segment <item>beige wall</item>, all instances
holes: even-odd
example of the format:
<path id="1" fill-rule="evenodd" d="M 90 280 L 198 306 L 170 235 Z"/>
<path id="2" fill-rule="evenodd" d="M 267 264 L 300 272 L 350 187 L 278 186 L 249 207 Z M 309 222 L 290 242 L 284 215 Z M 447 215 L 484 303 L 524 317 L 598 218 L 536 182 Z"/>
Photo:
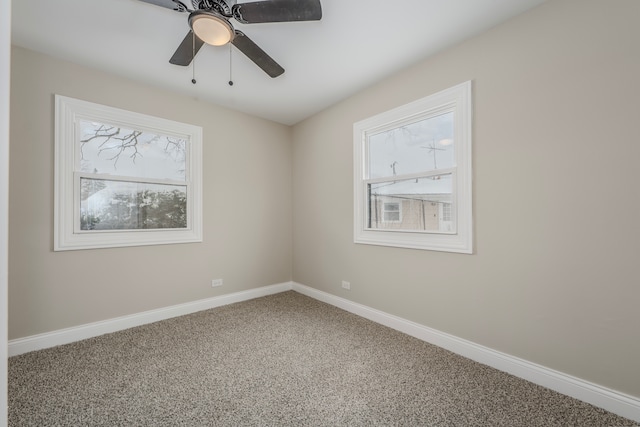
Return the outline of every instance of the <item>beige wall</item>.
<path id="1" fill-rule="evenodd" d="M 8 224 L 9 180 L 9 107 L 10 75 L 11 37 L 11 0 L 6 1 L 0 1 L 0 95 L 0 135 L 0 424 L 7 423 L 8 404 L 7 393 L 8 389 L 7 385 L 8 325 Z"/>
<path id="2" fill-rule="evenodd" d="M 15 47 L 12 53 L 9 244 L 9 338 L 13 339 L 115 317 L 291 280 L 292 205 L 291 200 L 291 131 L 288 127 L 204 103 Z M 53 165 L 54 93 L 201 126 L 204 132 L 203 146 L 204 242 L 193 244 L 53 252 Z M 224 278 L 224 287 L 210 288 L 213 278 Z"/>
<path id="3" fill-rule="evenodd" d="M 640 398 L 640 270 L 640 192 L 638 188 L 640 95 L 639 2 L 635 0 L 552 0 L 490 31 L 420 63 L 293 127 L 294 223 L 294 277 L 295 281 Z M 358 245 L 353 244 L 352 126 L 355 122 L 470 79 L 474 83 L 474 204 L 475 252 L 469 255 Z M 351 292 L 340 289 L 342 279 L 351 281 Z"/>

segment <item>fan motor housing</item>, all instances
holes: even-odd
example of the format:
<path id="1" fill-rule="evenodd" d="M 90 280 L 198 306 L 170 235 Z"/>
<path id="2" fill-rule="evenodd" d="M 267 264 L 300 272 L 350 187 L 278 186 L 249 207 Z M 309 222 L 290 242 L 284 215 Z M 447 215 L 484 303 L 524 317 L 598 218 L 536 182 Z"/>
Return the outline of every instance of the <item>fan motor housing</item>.
<path id="1" fill-rule="evenodd" d="M 193 7 L 197 10 L 199 9 L 206 10 L 212 10 L 226 16 L 232 15 L 232 8 L 236 3 L 237 0 L 192 0 Z"/>

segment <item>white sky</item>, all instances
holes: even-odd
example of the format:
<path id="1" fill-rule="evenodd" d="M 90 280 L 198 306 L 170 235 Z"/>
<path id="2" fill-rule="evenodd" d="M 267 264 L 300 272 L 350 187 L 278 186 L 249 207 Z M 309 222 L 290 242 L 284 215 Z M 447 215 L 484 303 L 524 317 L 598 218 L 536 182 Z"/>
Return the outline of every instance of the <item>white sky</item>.
<path id="1" fill-rule="evenodd" d="M 369 178 L 376 178 L 414 173 L 446 168 L 454 166 L 453 117 L 453 113 L 449 112 L 438 116 L 433 117 L 373 135 L 369 136 Z"/>
<path id="2" fill-rule="evenodd" d="M 132 156 L 136 150 L 132 147 L 127 148 L 122 152 L 116 162 L 113 158 L 117 153 L 117 149 L 109 149 L 109 147 L 118 147 L 122 145 L 122 141 L 112 139 L 106 142 L 106 138 L 96 138 L 86 143 L 82 147 L 80 162 L 81 171 L 95 173 L 114 175 L 183 181 L 185 180 L 185 162 L 184 149 L 186 141 L 172 138 L 173 141 L 179 141 L 183 150 L 165 152 L 168 141 L 167 137 L 150 133 L 142 133 L 138 138 L 137 148 L 138 154 L 134 160 Z M 101 124 L 93 122 L 81 121 L 80 126 L 81 140 L 94 135 Z M 120 128 L 119 137 L 132 133 L 132 129 Z"/>
<path id="3" fill-rule="evenodd" d="M 448 168 L 455 166 L 454 145 L 453 112 L 447 113 L 369 136 L 368 145 L 369 162 L 368 169 L 370 179 L 399 177 L 403 175 Z M 374 188 L 378 194 L 418 194 L 451 193 L 452 189 L 451 175 L 447 175 L 435 180 L 429 179 L 395 181 L 391 178 L 389 183 L 376 184 Z"/>

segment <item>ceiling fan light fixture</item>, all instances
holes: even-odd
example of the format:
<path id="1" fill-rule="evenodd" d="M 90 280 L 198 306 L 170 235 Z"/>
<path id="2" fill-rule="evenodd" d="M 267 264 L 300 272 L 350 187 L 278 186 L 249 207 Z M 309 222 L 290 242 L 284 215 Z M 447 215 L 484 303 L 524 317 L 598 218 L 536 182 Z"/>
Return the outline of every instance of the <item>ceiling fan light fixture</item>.
<path id="1" fill-rule="evenodd" d="M 230 23 L 222 16 L 214 12 L 202 10 L 198 10 L 191 13 L 189 17 L 189 24 L 196 36 L 203 41 L 208 44 L 216 46 L 221 46 L 230 42 L 234 37 L 234 30 Z"/>

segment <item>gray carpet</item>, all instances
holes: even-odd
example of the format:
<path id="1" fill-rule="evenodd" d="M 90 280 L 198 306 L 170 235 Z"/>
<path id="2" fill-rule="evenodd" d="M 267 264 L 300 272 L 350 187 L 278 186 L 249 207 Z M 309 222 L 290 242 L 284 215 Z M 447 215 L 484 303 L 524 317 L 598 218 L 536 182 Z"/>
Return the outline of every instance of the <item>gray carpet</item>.
<path id="1" fill-rule="evenodd" d="M 66 345 L 9 358 L 9 426 L 464 426 L 633 426 L 637 424 L 587 404 L 511 376 L 297 293 L 291 291 L 151 324 Z"/>

